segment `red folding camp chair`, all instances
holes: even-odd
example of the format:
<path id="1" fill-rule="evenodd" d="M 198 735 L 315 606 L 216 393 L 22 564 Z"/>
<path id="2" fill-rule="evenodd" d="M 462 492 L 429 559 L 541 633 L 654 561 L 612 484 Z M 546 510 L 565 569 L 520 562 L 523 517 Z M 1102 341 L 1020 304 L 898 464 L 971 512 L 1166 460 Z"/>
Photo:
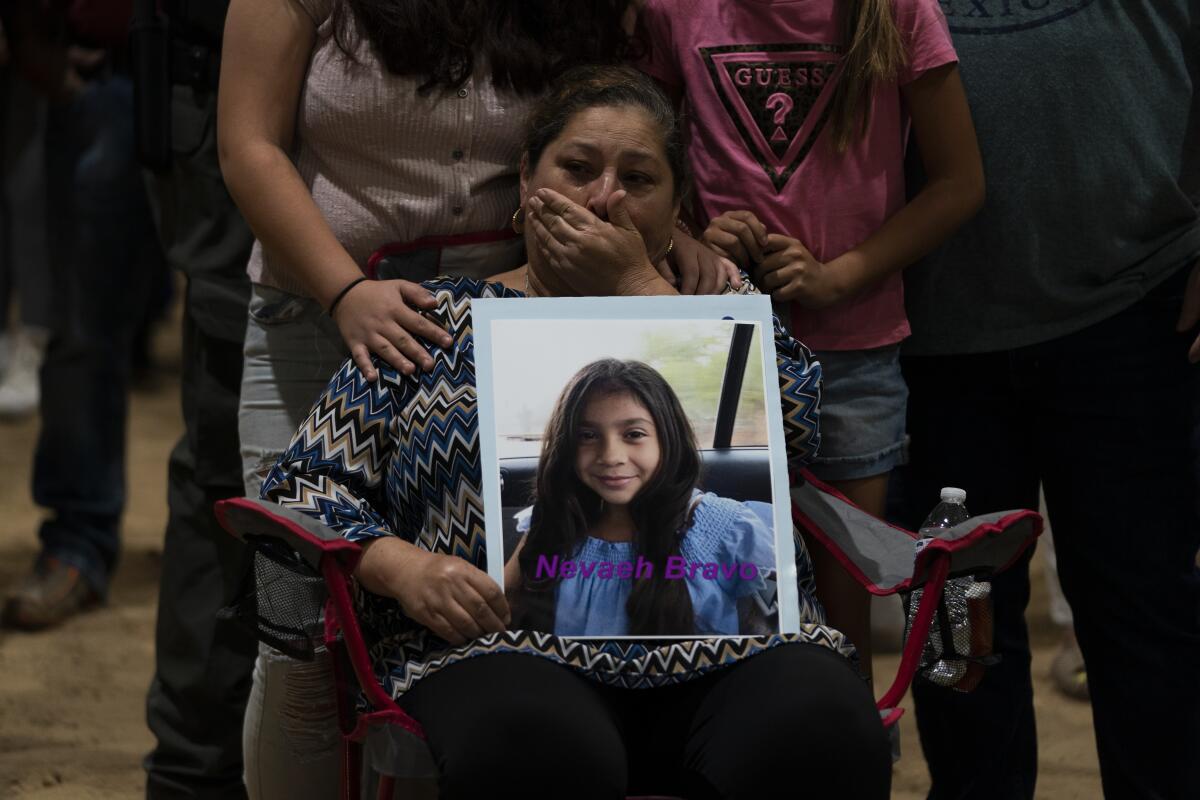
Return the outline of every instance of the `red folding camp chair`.
<path id="1" fill-rule="evenodd" d="M 261 639 L 283 652 L 301 658 L 311 655 L 317 643 L 323 643 L 332 656 L 344 750 L 341 787 L 344 800 L 359 800 L 364 744 L 372 755 L 367 763 L 380 774 L 378 798 L 391 800 L 395 778 L 387 772 L 394 752 L 413 753 L 413 741 L 425 738 L 421 726 L 395 703 L 376 680 L 353 605 L 351 578 L 362 550 L 313 518 L 266 501 L 241 498 L 218 502 L 217 515 L 225 529 L 247 542 L 254 549 L 252 603 L 242 605 L 239 615 L 256 627 Z M 863 511 L 806 472 L 802 483 L 792 490 L 793 522 L 834 554 L 871 594 L 882 595 L 924 588 L 903 652 L 897 676 L 878 702 L 883 724 L 891 729 L 904 711 L 897 705 L 916 674 L 946 580 L 954 575 L 987 578 L 1009 567 L 1043 530 L 1038 513 L 1026 510 L 993 513 L 972 518 L 917 548 L 918 535 L 888 524 Z M 429 771 L 433 759 L 427 759 L 421 767 Z"/>

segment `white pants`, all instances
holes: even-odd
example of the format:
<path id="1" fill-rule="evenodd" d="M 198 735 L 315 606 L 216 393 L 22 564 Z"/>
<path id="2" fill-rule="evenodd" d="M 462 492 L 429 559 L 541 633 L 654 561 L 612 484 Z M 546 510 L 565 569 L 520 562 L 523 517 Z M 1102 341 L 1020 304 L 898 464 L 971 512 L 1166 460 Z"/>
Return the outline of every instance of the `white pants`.
<path id="1" fill-rule="evenodd" d="M 322 649 L 313 662 L 296 661 L 260 644 L 243 729 L 244 780 L 250 800 L 303 799 L 326 800 L 337 796 L 340 772 L 341 740 L 337 722 L 333 676 L 328 653 Z"/>
<path id="2" fill-rule="evenodd" d="M 239 425 L 246 496 L 257 497 L 263 478 L 284 450 L 318 396 L 347 355 L 335 326 L 315 301 L 256 284 L 252 290 L 246 338 Z M 329 655 L 322 649 L 312 663 L 292 659 L 260 644 L 243 730 L 244 777 L 250 800 L 273 800 L 277 798 L 325 800 L 337 796 L 340 765 L 340 738 Z"/>

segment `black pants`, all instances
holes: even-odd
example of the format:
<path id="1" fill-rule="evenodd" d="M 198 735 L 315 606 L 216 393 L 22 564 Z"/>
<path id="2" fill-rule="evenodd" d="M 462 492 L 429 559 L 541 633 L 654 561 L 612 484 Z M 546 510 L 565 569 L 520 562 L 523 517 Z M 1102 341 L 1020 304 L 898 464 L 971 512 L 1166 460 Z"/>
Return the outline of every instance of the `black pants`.
<path id="1" fill-rule="evenodd" d="M 911 462 L 899 476 L 906 509 L 897 520 L 913 529 L 936 502 L 939 485 L 965 487 L 968 507 L 974 515 L 1012 508 L 1037 508 L 1039 481 L 1043 486 L 1057 553 L 1059 575 L 1086 663 L 1104 791 L 1112 798 L 1200 798 L 1200 596 L 1194 559 L 1200 542 L 1196 513 L 1196 484 L 1190 450 L 1196 366 L 1186 363 L 1187 337 L 1176 332 L 1186 268 L 1129 309 L 1077 333 L 1017 350 L 976 355 L 904 358 L 903 365 L 910 392 Z M 1033 798 L 1037 771 L 1037 750 L 1025 609 L 1030 593 L 1027 558 L 994 581 L 996 649 L 1003 659 L 972 694 L 959 694 L 926 684 L 914 686 L 918 724 L 933 783 L 931 798 Z"/>
<path id="2" fill-rule="evenodd" d="M 161 233 L 168 260 L 188 277 L 184 306 L 182 402 L 185 432 L 170 456 L 167 520 L 156 632 L 156 671 L 147 699 L 147 722 L 157 741 L 146 759 L 148 797 L 238 800 L 246 796 L 242 781 L 242 724 L 257 646 L 254 638 L 231 621 L 217 620 L 216 613 L 228 600 L 243 569 L 244 547 L 217 524 L 212 509 L 214 501 L 243 494 L 237 428 L 243 345 L 249 290 L 245 269 L 252 237 L 222 184 L 215 147 L 215 96 L 176 86 L 174 126 L 175 159 L 155 185 Z"/>
<path id="3" fill-rule="evenodd" d="M 890 748 L 868 687 L 843 658 L 818 646 L 792 645 L 776 648 L 687 683 L 655 689 L 618 689 L 597 684 L 558 664 L 536 656 L 509 654 L 478 657 L 449 667 L 421 681 L 400 703 L 424 726 L 440 776 L 441 799 L 519 795 L 523 797 L 622 798 L 628 793 L 674 793 L 693 800 L 705 798 L 829 797 L 865 799 L 888 797 L 891 777 Z"/>

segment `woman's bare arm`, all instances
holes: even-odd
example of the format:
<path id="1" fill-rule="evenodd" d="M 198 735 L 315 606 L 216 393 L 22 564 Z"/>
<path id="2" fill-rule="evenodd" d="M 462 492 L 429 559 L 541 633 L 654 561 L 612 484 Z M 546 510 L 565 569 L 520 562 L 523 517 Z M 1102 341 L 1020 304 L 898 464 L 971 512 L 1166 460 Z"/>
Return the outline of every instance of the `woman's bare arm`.
<path id="1" fill-rule="evenodd" d="M 223 176 L 234 200 L 264 248 L 326 309 L 348 283 L 362 276 L 361 269 L 336 238 L 289 157 L 300 93 L 317 36 L 314 22 L 294 0 L 232 0 L 227 17 L 223 46 L 218 117 L 218 146 Z M 409 333 L 445 344 L 446 333 L 406 305 L 433 306 L 429 292 L 408 281 L 385 282 L 390 291 L 351 290 L 339 303 L 336 322 L 359 368 L 373 380 L 375 375 L 368 352 L 375 352 L 400 371 L 411 372 L 414 364 L 430 367 L 431 358 Z"/>
<path id="2" fill-rule="evenodd" d="M 264 248 L 285 263 L 313 297 L 326 306 L 345 284 L 362 272 L 335 237 L 289 157 L 299 97 L 316 36 L 314 21 L 293 0 L 233 0 L 228 13 L 223 44 L 218 121 L 219 154 L 226 185 Z"/>
<path id="3" fill-rule="evenodd" d="M 509 607 L 503 590 L 486 573 L 461 557 L 428 552 L 397 537 L 383 537 L 367 543 L 355 574 L 364 587 L 376 594 L 396 598 L 407 615 L 450 643 L 457 645 L 486 634 L 504 631 L 511 621 Z"/>

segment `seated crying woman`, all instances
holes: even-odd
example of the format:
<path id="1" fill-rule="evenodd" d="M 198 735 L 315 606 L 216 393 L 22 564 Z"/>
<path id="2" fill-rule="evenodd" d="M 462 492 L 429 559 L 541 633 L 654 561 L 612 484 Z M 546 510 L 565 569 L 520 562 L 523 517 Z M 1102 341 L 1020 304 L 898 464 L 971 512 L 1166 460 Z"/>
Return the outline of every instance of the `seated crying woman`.
<path id="1" fill-rule="evenodd" d="M 781 782 L 794 784 L 794 791 L 859 798 L 887 797 L 890 781 L 890 750 L 867 684 L 851 662 L 853 647 L 809 604 L 798 633 L 709 638 L 707 632 L 729 624 L 726 603 L 712 611 L 682 583 L 644 582 L 625 600 L 631 631 L 658 631 L 677 620 L 696 627 L 696 639 L 575 639 L 522 627 L 523 604 L 515 611 L 486 570 L 471 301 L 483 297 L 662 294 L 677 292 L 653 267 L 671 247 L 684 182 L 682 138 L 673 107 L 651 80 L 626 67 L 588 67 L 567 73 L 531 112 L 521 166 L 521 206 L 514 218 L 524 233 L 528 263 L 488 280 L 438 279 L 424 283 L 438 305 L 428 313 L 446 327 L 452 342 L 429 350 L 433 368 L 405 374 L 378 360 L 379 381 L 369 382 L 351 359 L 338 370 L 263 485 L 263 497 L 316 517 L 364 549 L 355 573 L 359 616 L 367 632 L 380 685 L 424 728 L 443 798 L 526 797 L 619 798 L 631 793 L 672 793 L 694 799 L 778 796 Z M 588 403 L 574 404 L 583 423 L 565 426 L 579 438 L 560 453 L 573 461 L 555 472 L 575 474 L 588 492 L 545 493 L 532 521 L 522 575 L 537 551 L 573 552 L 584 535 L 615 542 L 625 536 L 656 563 L 700 545 L 706 517 L 724 501 L 695 493 L 695 468 L 674 469 L 695 456 L 694 442 L 659 407 L 670 399 L 620 391 L 617 418 L 651 417 L 628 441 L 654 433 L 640 455 L 613 456 L 603 442 L 611 423 L 588 379 L 576 386 Z M 803 464 L 816 451 L 820 369 L 807 349 L 777 326 L 774 330 L 786 444 L 792 465 Z M 810 596 L 812 570 L 797 536 L 801 596 Z M 542 522 L 568 520 L 569 530 L 549 530 Z M 647 534 L 683 530 L 683 539 Z M 552 504 L 580 504 L 567 512 Z"/>
<path id="2" fill-rule="evenodd" d="M 755 610 L 773 606 L 775 559 L 772 529 L 749 504 L 699 491 L 701 464 L 693 428 L 674 390 L 661 374 L 642 362 L 605 359 L 587 365 L 568 381 L 548 420 L 536 476 L 536 503 L 518 516 L 517 530 L 525 533 L 505 567 L 505 582 L 512 608 L 513 627 L 578 637 L 731 635 L 777 631 L 776 614 L 765 620 Z"/>

